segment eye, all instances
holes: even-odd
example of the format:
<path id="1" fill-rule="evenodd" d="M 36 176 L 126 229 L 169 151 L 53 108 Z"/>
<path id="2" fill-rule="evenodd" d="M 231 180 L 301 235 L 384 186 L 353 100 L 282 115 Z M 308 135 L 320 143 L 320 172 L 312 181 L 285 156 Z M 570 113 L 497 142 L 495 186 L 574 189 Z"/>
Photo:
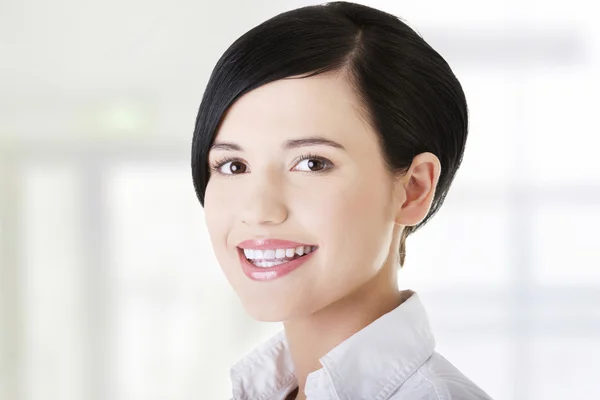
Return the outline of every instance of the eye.
<path id="1" fill-rule="evenodd" d="M 227 159 L 214 164 L 212 167 L 212 169 L 221 174 L 226 175 L 235 175 L 245 173 L 247 169 L 246 165 L 242 161 L 235 159 Z"/>
<path id="2" fill-rule="evenodd" d="M 296 165 L 295 169 L 308 172 L 321 172 L 328 169 L 332 168 L 333 164 L 328 160 L 324 158 L 317 156 L 308 154 L 300 157 L 300 161 Z"/>

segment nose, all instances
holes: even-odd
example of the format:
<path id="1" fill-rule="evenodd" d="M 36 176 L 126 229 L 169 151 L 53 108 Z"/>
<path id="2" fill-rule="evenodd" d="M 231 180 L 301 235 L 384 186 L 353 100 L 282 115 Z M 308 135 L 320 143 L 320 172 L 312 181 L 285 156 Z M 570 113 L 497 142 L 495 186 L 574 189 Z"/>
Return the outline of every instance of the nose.
<path id="1" fill-rule="evenodd" d="M 251 226 L 270 225 L 280 224 L 286 220 L 288 216 L 288 210 L 285 199 L 284 193 L 284 189 L 281 178 L 274 173 L 255 173 L 253 179 L 248 179 L 244 187 L 244 191 L 240 194 L 240 198 L 242 205 L 241 219 L 243 223 Z"/>

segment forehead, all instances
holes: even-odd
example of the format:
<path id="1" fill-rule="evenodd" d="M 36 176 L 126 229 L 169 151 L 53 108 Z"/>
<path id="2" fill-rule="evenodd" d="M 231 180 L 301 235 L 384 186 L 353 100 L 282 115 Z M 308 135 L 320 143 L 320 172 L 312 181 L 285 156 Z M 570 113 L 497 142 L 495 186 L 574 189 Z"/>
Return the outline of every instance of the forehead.
<path id="1" fill-rule="evenodd" d="M 279 140 L 305 135 L 336 136 L 367 129 L 360 113 L 361 105 L 351 86 L 340 73 L 328 73 L 306 78 L 288 78 L 269 83 L 245 94 L 230 107 L 216 136 L 221 140 L 240 140 L 244 137 L 265 140 Z"/>

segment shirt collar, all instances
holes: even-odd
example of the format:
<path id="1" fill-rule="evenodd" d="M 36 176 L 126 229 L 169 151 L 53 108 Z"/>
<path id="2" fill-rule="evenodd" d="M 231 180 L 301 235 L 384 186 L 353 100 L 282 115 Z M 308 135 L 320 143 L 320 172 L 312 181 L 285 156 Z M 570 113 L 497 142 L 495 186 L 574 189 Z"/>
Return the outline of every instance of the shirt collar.
<path id="1" fill-rule="evenodd" d="M 383 399 L 393 392 L 429 358 L 435 350 L 435 342 L 426 312 L 417 293 L 408 290 L 410 297 L 399 306 L 376 320 L 331 350 L 319 360 L 323 368 L 308 374 L 305 390 L 308 398 L 332 398 L 326 396 L 336 396 L 340 399 L 361 398 Z M 234 400 L 263 400 L 279 398 L 297 385 L 293 365 L 284 331 L 282 330 L 254 350 L 231 368 Z"/>

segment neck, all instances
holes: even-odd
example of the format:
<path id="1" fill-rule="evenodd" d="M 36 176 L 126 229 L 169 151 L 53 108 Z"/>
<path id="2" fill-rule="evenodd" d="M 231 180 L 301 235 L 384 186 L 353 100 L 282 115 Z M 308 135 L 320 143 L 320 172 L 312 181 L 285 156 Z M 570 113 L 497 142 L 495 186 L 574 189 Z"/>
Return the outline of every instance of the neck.
<path id="1" fill-rule="evenodd" d="M 298 383 L 299 390 L 296 399 L 305 399 L 304 390 L 308 374 L 323 367 L 318 360 L 339 344 L 380 317 L 396 308 L 408 297 L 406 291 L 398 291 L 396 265 L 390 262 L 385 265 L 372 279 L 349 295 L 333 303 L 313 314 L 284 321 L 285 332 Z"/>

